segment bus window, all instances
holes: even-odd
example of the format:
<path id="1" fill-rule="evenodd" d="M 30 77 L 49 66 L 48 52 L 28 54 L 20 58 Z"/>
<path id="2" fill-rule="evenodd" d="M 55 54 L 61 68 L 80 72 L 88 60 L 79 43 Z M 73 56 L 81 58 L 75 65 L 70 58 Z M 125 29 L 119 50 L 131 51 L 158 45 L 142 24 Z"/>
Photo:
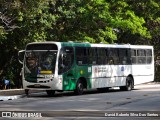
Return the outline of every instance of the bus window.
<path id="1" fill-rule="evenodd" d="M 119 54 L 119 64 L 126 65 L 131 64 L 131 60 L 130 57 L 131 57 L 130 53 L 130 49 L 125 48 L 121 48 L 118 50 Z"/>
<path id="2" fill-rule="evenodd" d="M 119 64 L 125 65 L 126 63 L 127 65 L 127 49 L 124 49 L 120 48 L 119 51 Z"/>
<path id="3" fill-rule="evenodd" d="M 105 62 L 107 58 L 106 56 L 106 52 L 104 48 L 97 48 L 98 60 L 98 64 L 101 65 L 105 65 L 107 63 Z"/>
<path id="4" fill-rule="evenodd" d="M 152 61 L 152 50 L 151 49 L 147 49 L 146 52 L 146 58 L 147 56 L 146 60 L 147 64 L 150 64 Z"/>
<path id="5" fill-rule="evenodd" d="M 65 47 L 61 49 L 59 58 L 58 69 L 59 67 L 58 71 L 58 75 L 59 74 L 63 73 L 69 70 L 73 64 L 74 59 L 73 48 L 71 47 Z"/>
<path id="6" fill-rule="evenodd" d="M 87 48 L 83 47 L 76 47 L 76 63 L 79 65 L 83 65 L 87 64 Z"/>
<path id="7" fill-rule="evenodd" d="M 96 48 L 90 48 L 88 49 L 89 53 L 89 54 L 88 58 L 89 57 L 88 59 L 89 61 L 88 60 L 89 64 L 93 64 L 93 65 L 97 64 L 97 52 Z"/>
<path id="8" fill-rule="evenodd" d="M 115 65 L 119 64 L 118 52 L 118 48 L 108 48 L 108 54 L 109 60 L 109 64 L 115 64 Z"/>
<path id="9" fill-rule="evenodd" d="M 131 49 L 131 60 L 132 64 L 136 64 L 137 63 L 136 60 L 137 53 L 135 52 L 137 52 L 136 49 Z"/>
<path id="10" fill-rule="evenodd" d="M 140 49 L 138 50 L 137 51 L 137 63 L 140 64 L 146 64 L 146 51 L 144 49 Z"/>

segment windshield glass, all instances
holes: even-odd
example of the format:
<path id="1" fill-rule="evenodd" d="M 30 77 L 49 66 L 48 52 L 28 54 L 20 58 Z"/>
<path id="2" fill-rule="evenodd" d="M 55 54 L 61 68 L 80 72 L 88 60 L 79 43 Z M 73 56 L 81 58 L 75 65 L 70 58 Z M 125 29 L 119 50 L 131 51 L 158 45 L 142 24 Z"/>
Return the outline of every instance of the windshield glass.
<path id="1" fill-rule="evenodd" d="M 42 51 L 38 50 L 32 51 L 28 50 L 30 51 L 26 51 L 25 58 L 25 67 L 24 69 L 25 75 L 30 75 L 30 77 L 33 76 L 31 77 L 36 77 L 38 73 L 39 74 L 54 74 L 56 61 L 57 53 L 57 51 L 52 50 L 48 51 L 44 50 Z"/>

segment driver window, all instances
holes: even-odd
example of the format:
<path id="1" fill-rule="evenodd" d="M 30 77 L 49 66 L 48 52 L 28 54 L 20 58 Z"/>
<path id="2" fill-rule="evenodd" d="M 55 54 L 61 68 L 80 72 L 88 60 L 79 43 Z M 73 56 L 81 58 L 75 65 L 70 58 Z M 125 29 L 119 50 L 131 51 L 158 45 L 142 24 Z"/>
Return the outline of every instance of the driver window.
<path id="1" fill-rule="evenodd" d="M 69 70 L 71 67 L 73 63 L 74 56 L 73 52 L 73 48 L 71 47 L 66 47 L 62 48 L 60 52 L 59 60 L 58 69 L 59 67 L 58 72 L 59 74 L 63 73 Z"/>

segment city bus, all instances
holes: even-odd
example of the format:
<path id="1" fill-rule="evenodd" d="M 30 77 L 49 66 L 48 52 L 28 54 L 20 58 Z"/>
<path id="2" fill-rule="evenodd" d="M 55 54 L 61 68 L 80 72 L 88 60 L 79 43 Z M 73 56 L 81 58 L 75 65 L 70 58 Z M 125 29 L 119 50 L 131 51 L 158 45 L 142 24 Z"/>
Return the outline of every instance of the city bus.
<path id="1" fill-rule="evenodd" d="M 80 43 L 76 42 L 57 42 L 48 41 L 44 42 L 35 42 L 27 44 L 24 52 L 24 56 L 23 61 L 21 60 L 22 65 L 23 63 L 22 74 L 23 87 L 27 96 L 29 90 L 45 90 L 48 95 L 52 96 L 57 92 L 70 91 L 74 91 L 78 95 L 83 94 L 84 90 L 95 89 L 102 91 L 106 91 L 112 87 L 118 87 L 124 91 L 129 91 L 133 89 L 135 85 L 152 81 L 154 80 L 154 59 L 153 46 L 141 45 L 119 44 L 102 44 L 104 43 L 95 44 L 84 42 Z"/>

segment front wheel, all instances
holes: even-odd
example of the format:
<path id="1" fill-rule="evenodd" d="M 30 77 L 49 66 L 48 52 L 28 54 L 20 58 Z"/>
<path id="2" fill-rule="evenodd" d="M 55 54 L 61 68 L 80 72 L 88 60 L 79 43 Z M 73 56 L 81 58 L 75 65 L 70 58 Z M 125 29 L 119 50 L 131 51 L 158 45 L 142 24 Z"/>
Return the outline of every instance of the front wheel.
<path id="1" fill-rule="evenodd" d="M 74 94 L 81 95 L 83 94 L 83 90 L 84 88 L 83 83 L 79 80 L 77 83 L 76 88 L 74 92 L 76 93 Z"/>
<path id="2" fill-rule="evenodd" d="M 53 90 L 46 90 L 46 91 L 49 97 L 50 96 L 51 97 L 55 95 L 55 91 Z"/>
<path id="3" fill-rule="evenodd" d="M 29 89 L 25 89 L 25 93 L 28 98 L 29 95 Z"/>

